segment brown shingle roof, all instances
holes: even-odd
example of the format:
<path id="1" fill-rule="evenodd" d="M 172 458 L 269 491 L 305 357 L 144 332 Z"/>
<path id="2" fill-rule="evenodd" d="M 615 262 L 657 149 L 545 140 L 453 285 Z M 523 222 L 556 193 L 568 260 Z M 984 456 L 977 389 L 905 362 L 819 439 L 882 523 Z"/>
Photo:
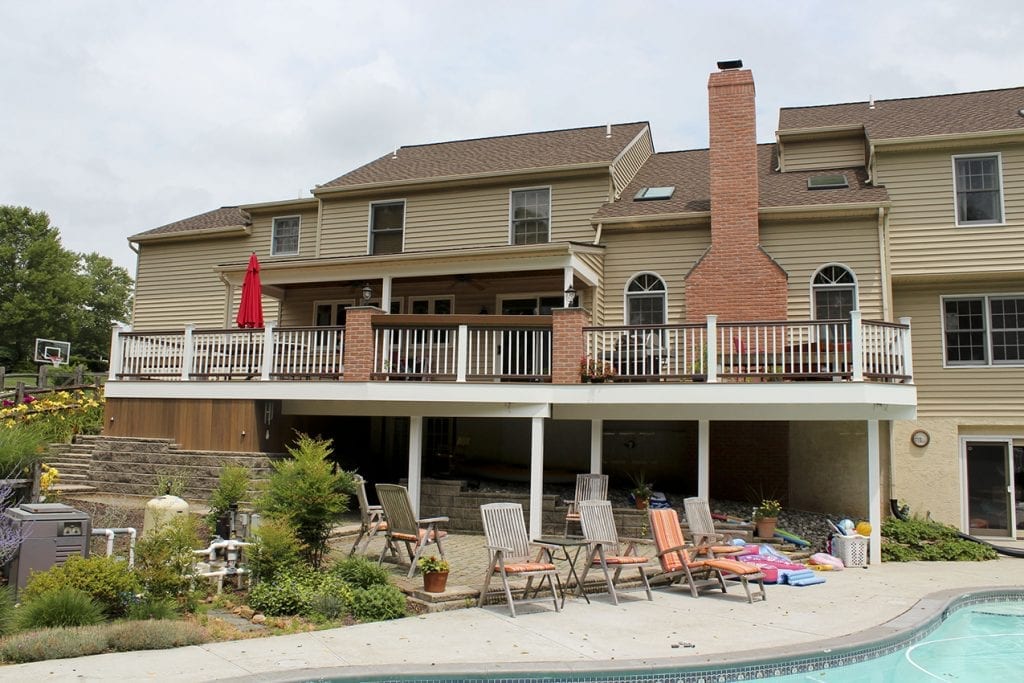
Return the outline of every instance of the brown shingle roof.
<path id="1" fill-rule="evenodd" d="M 643 217 L 710 211 L 709 156 L 707 149 L 680 152 L 657 153 L 649 159 L 622 193 L 618 201 L 604 205 L 595 215 L 595 221 L 610 218 Z M 886 189 L 866 185 L 866 174 L 863 168 L 855 168 L 781 173 L 775 170 L 777 161 L 774 143 L 758 145 L 759 200 L 761 208 L 778 207 L 882 202 L 888 199 Z M 846 175 L 850 188 L 819 190 L 807 190 L 808 177 L 841 172 Z M 670 200 L 636 201 L 632 198 L 644 187 L 675 185 L 675 192 Z"/>
<path id="2" fill-rule="evenodd" d="M 1017 112 L 1024 107 L 1024 87 L 925 97 L 887 100 L 876 100 L 874 110 L 865 102 L 805 107 L 784 108 L 780 110 L 779 131 L 838 126 L 863 126 L 869 138 L 875 140 L 910 137 L 1007 130 L 1024 129 L 1024 118 Z"/>
<path id="3" fill-rule="evenodd" d="M 238 207 L 222 207 L 220 208 L 177 221 L 131 236 L 130 240 L 168 234 L 249 225 L 251 221 L 249 213 Z"/>
<path id="4" fill-rule="evenodd" d="M 612 136 L 607 139 L 605 126 L 561 130 L 401 147 L 393 159 L 391 153 L 326 183 L 320 187 L 340 187 L 477 174 L 527 170 L 562 166 L 597 163 L 610 163 L 648 124 L 643 122 L 612 125 Z"/>

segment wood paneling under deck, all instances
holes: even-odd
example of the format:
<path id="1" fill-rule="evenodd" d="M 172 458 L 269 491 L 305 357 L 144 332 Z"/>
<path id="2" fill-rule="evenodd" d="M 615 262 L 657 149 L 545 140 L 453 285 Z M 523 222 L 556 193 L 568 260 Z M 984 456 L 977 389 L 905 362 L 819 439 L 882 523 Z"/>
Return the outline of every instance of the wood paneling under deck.
<path id="1" fill-rule="evenodd" d="M 247 400 L 215 400 L 123 399 L 111 398 L 106 401 L 104 434 L 111 436 L 164 438 L 174 439 L 183 449 L 252 452 L 267 450 L 264 436 L 267 430 L 263 423 L 263 402 Z"/>

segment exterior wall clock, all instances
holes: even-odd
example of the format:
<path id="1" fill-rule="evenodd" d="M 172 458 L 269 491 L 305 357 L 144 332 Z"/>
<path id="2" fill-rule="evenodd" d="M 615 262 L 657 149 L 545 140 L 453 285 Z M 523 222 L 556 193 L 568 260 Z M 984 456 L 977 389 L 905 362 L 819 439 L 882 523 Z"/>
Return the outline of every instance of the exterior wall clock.
<path id="1" fill-rule="evenodd" d="M 911 435 L 911 442 L 918 447 L 923 447 L 927 446 L 930 440 L 930 436 L 926 430 L 917 429 Z"/>

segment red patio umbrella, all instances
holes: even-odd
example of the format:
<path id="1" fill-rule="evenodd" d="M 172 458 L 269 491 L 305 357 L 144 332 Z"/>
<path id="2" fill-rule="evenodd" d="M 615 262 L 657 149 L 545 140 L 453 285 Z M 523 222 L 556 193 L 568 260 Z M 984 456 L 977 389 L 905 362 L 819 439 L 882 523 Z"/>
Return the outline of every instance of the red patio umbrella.
<path id="1" fill-rule="evenodd" d="M 240 306 L 236 318 L 237 325 L 241 328 L 262 328 L 264 324 L 262 306 L 262 300 L 261 285 L 259 273 L 260 268 L 257 256 L 254 251 L 250 257 L 249 263 L 242 287 Z"/>

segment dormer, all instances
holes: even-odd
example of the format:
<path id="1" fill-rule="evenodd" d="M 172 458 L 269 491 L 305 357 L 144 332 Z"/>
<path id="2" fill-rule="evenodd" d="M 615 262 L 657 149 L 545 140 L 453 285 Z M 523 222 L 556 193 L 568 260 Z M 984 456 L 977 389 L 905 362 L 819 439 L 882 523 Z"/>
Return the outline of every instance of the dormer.
<path id="1" fill-rule="evenodd" d="M 779 130 L 776 134 L 778 149 L 779 170 L 785 172 L 864 167 L 867 161 L 868 148 L 866 136 L 862 125 L 854 126 L 835 126 L 805 129 Z"/>

